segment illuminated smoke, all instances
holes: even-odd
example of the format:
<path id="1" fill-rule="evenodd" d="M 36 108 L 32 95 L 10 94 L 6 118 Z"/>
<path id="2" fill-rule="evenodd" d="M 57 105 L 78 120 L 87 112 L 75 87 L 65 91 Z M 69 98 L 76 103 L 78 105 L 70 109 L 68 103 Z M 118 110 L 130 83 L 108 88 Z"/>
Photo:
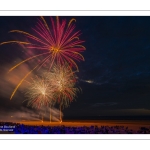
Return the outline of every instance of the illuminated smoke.
<path id="1" fill-rule="evenodd" d="M 7 122 L 11 121 L 14 122 L 31 121 L 49 121 L 50 114 L 49 113 L 49 108 L 47 108 L 45 109 L 44 107 L 41 109 L 37 111 L 35 110 L 31 110 L 27 108 L 23 107 L 22 106 L 21 110 L 9 111 L 10 112 L 2 111 L 1 109 L 0 114 L 0 121 L 9 121 Z M 51 108 L 51 111 L 52 121 L 59 122 L 60 120 L 59 121 L 60 116 L 58 115 L 60 115 L 60 111 L 59 110 L 55 108 Z M 61 111 L 61 115 L 63 116 L 63 114 Z"/>

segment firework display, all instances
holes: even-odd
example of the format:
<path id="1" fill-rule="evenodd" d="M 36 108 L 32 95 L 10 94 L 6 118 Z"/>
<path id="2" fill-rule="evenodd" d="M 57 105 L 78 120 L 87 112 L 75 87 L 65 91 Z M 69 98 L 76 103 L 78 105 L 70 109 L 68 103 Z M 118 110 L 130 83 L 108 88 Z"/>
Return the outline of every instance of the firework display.
<path id="1" fill-rule="evenodd" d="M 30 60 L 40 56 L 42 55 L 46 55 L 39 65 L 40 66 L 48 62 L 49 64 L 49 68 L 51 68 L 54 62 L 57 62 L 57 64 L 63 64 L 67 62 L 68 63 L 73 67 L 75 67 L 78 71 L 78 67 L 75 61 L 85 60 L 84 59 L 84 58 L 80 53 L 84 51 L 85 51 L 85 47 L 81 44 L 85 41 L 80 40 L 79 37 L 81 33 L 79 32 L 81 31 L 74 31 L 75 27 L 75 26 L 72 21 L 76 21 L 75 19 L 71 19 L 68 24 L 68 26 L 66 20 L 64 20 L 60 21 L 59 17 L 56 17 L 56 24 L 52 17 L 49 19 L 51 19 L 51 23 L 49 26 L 43 16 L 39 18 L 37 24 L 34 29 L 33 27 L 32 29 L 34 33 L 35 34 L 31 34 L 27 32 L 19 30 L 13 30 L 9 32 L 15 33 L 13 32 L 19 33 L 25 36 L 28 40 L 28 42 L 24 41 L 9 41 L 0 43 L 0 45 L 11 43 L 21 44 L 25 46 L 28 49 L 37 49 L 41 51 L 41 53 L 37 55 L 31 57 L 21 62 L 12 68 L 10 69 L 12 70 L 23 63 Z"/>
<path id="2" fill-rule="evenodd" d="M 22 64 L 34 59 L 36 58 L 40 59 L 38 63 L 34 63 L 35 65 L 21 80 L 17 85 L 12 93 L 10 99 L 12 99 L 17 90 L 23 82 L 31 73 L 37 69 L 37 72 L 41 67 L 48 66 L 46 71 L 42 71 L 42 75 L 32 78 L 32 82 L 30 82 L 25 93 L 26 101 L 28 101 L 28 105 L 38 109 L 44 106 L 45 107 L 52 107 L 57 103 L 60 105 L 60 121 L 62 121 L 61 114 L 61 108 L 68 107 L 70 103 L 74 100 L 79 89 L 75 87 L 77 80 L 75 73 L 79 71 L 76 61 L 84 60 L 84 57 L 80 53 L 86 50 L 82 43 L 85 42 L 79 39 L 80 31 L 74 31 L 75 26 L 72 22 L 76 21 L 74 18 L 70 20 L 68 24 L 65 19 L 61 20 L 56 16 L 56 23 L 52 16 L 50 18 L 51 24 L 48 24 L 44 18 L 45 17 L 40 17 L 37 22 L 37 25 L 32 29 L 33 33 L 29 33 L 24 31 L 18 30 L 13 30 L 9 32 L 14 33 L 19 33 L 25 37 L 24 41 L 14 40 L 0 43 L 0 45 L 12 43 L 18 44 L 23 46 L 29 51 L 35 51 L 35 53 L 32 53 L 33 55 L 13 66 L 9 71 L 10 72 Z M 50 122 L 51 120 L 51 110 L 50 112 Z M 41 52 L 38 55 L 37 52 Z"/>
<path id="3" fill-rule="evenodd" d="M 78 71 L 78 67 L 75 61 L 85 60 L 84 59 L 84 57 L 79 53 L 85 51 L 85 46 L 81 45 L 84 41 L 80 40 L 79 37 L 81 33 L 78 31 L 74 32 L 75 26 L 72 21 L 76 21 L 75 19 L 71 19 L 68 24 L 68 26 L 66 20 L 64 20 L 60 21 L 59 17 L 56 17 L 56 24 L 52 17 L 50 17 L 51 21 L 51 23 L 49 26 L 43 16 L 39 18 L 37 24 L 34 29 L 33 27 L 32 30 L 34 31 L 35 35 L 30 33 L 19 30 L 13 30 L 9 32 L 15 33 L 13 32 L 19 33 L 25 36 L 28 40 L 28 42 L 24 41 L 9 41 L 0 43 L 0 45 L 11 43 L 14 43 L 23 45 L 29 50 L 37 49 L 41 51 L 41 53 L 28 58 L 19 63 L 10 69 L 9 72 L 24 63 L 40 56 L 45 56 L 31 71 L 24 76 L 24 77 L 18 84 L 14 90 L 10 98 L 11 99 L 12 99 L 15 93 L 24 80 L 30 75 L 33 70 L 40 68 L 45 64 L 49 64 L 49 71 L 55 62 L 56 63 L 60 65 L 63 65 L 67 63 L 72 67 L 70 68 L 76 68 Z"/>
<path id="4" fill-rule="evenodd" d="M 38 107 L 52 105 L 56 102 L 62 106 L 64 107 L 68 107 L 71 101 L 72 102 L 74 98 L 75 100 L 76 94 L 79 90 L 79 88 L 75 87 L 76 85 L 77 79 L 77 75 L 76 77 L 75 72 L 73 72 L 68 64 L 63 65 L 63 66 L 55 64 L 51 70 L 52 71 L 43 71 L 42 73 L 42 77 L 36 76 L 34 80 L 32 77 L 32 82 L 30 83 L 28 88 L 26 94 L 25 94 L 28 99 L 29 103 L 27 104 L 32 105 L 34 106 L 32 107 Z"/>
<path id="5" fill-rule="evenodd" d="M 51 70 L 52 71 L 46 71 L 42 73 L 42 77 L 35 76 L 37 77 L 34 79 L 32 79 L 32 81 L 29 86 L 25 95 L 28 101 L 28 105 L 32 105 L 31 106 L 36 108 L 40 108 L 43 106 L 51 107 L 57 102 L 60 106 L 60 121 L 62 121 L 61 116 L 61 108 L 67 107 L 75 98 L 77 93 L 79 90 L 79 88 L 75 87 L 77 78 L 76 77 L 75 72 L 73 72 L 68 64 L 63 65 L 63 66 L 55 64 Z M 51 119 L 51 113 L 50 115 L 50 121 Z"/>
<path id="6" fill-rule="evenodd" d="M 55 141 L 62 133 L 64 140 L 66 134 L 71 137 L 67 139 L 74 139 L 74 134 L 97 134 L 99 136 L 106 134 L 150 134 L 150 70 L 150 52 L 149 48 L 150 26 L 150 17 L 134 16 L 79 16 L 69 16 L 73 14 L 68 11 L 48 12 L 50 16 L 35 16 L 37 11 L 33 12 L 34 16 L 19 16 L 25 13 L 17 11 L 10 16 L 0 16 L 0 68 L 1 72 L 0 77 L 0 135 L 7 134 L 20 134 L 24 135 L 29 134 L 34 134 L 38 140 L 37 134 L 44 134 L 43 137 L 48 138 L 55 134 Z M 49 143 L 48 147 L 55 147 L 62 149 L 62 147 L 71 148 L 67 143 L 53 142 Z M 38 148 L 42 148 L 46 144 L 39 143 Z M 84 149 L 86 144 L 81 141 L 79 146 L 83 143 Z M 74 148 L 77 144 L 71 144 Z M 34 147 L 38 144 L 32 143 Z M 20 14 L 14 17 L 13 14 Z M 28 3 L 29 8 L 32 3 Z M 16 147 L 21 146 L 16 143 Z M 9 145 L 5 142 L 4 146 Z M 33 4 L 37 5 L 37 1 Z M 40 4 L 45 4 L 44 1 Z M 44 14 L 48 13 L 45 10 Z M 59 17 L 53 15 L 60 15 Z M 91 138 L 86 136 L 87 139 Z"/>

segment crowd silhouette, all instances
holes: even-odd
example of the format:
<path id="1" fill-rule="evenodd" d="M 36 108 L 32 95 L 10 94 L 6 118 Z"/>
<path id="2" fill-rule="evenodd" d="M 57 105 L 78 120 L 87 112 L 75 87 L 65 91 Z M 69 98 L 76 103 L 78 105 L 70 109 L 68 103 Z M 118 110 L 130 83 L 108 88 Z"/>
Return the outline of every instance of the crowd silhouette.
<path id="1" fill-rule="evenodd" d="M 26 125 L 17 123 L 5 122 L 1 122 L 0 125 L 2 127 L 7 127 L 8 125 L 8 128 L 12 126 L 15 126 L 11 132 L 12 132 L 15 134 L 150 134 L 150 127 L 141 127 L 137 130 L 128 128 L 130 127 L 120 126 L 85 126 L 77 127 L 63 126 L 65 125 L 59 126 L 45 126 L 41 125 L 41 126 Z"/>

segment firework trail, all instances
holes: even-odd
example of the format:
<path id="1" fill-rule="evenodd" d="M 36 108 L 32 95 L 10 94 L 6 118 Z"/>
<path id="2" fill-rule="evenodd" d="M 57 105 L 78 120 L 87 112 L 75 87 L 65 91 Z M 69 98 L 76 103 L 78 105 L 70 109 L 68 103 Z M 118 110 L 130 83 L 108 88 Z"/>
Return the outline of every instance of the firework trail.
<path id="1" fill-rule="evenodd" d="M 77 80 L 76 75 L 75 77 L 75 72 L 73 72 L 68 64 L 66 64 L 62 66 L 60 65 L 54 65 L 50 72 L 48 72 L 44 73 L 45 76 L 52 87 L 52 88 L 54 91 L 54 95 L 53 95 L 55 100 L 60 104 L 60 113 L 62 107 L 68 107 L 71 102 L 75 99 L 76 95 L 79 90 L 80 89 L 75 87 Z M 61 116 L 60 114 L 60 119 L 62 122 Z"/>
<path id="2" fill-rule="evenodd" d="M 78 67 L 75 61 L 85 60 L 84 59 L 84 58 L 80 53 L 84 51 L 85 51 L 85 46 L 81 45 L 84 41 L 80 40 L 79 37 L 81 33 L 78 31 L 74 32 L 75 26 L 72 21 L 76 21 L 75 19 L 71 19 L 68 24 L 68 26 L 66 20 L 64 20 L 60 21 L 59 17 L 56 17 L 56 23 L 52 17 L 51 18 L 51 25 L 48 25 L 48 24 L 44 18 L 45 17 L 40 17 L 40 20 L 39 18 L 37 24 L 34 29 L 33 27 L 32 30 L 34 31 L 35 35 L 24 31 L 18 30 L 13 30 L 9 32 L 14 33 L 19 33 L 27 37 L 28 41 L 29 42 L 23 41 L 9 41 L 0 43 L 0 45 L 11 43 L 14 43 L 23 45 L 27 48 L 32 50 L 34 49 L 39 50 L 42 52 L 41 53 L 28 58 L 14 66 L 8 71 L 11 71 L 20 65 L 26 62 L 41 56 L 45 56 L 45 58 L 39 63 L 27 74 L 24 77 L 19 83 L 16 87 L 12 94 L 10 99 L 13 99 L 12 98 L 19 87 L 25 79 L 26 77 L 30 75 L 30 73 L 36 69 L 40 69 L 44 64 L 49 64 L 49 71 L 53 65 L 54 61 L 55 63 L 63 65 L 67 63 L 72 67 L 76 68 L 78 71 Z"/>
<path id="3" fill-rule="evenodd" d="M 59 111 L 59 110 L 54 107 L 49 107 L 51 108 L 48 107 L 43 107 L 45 106 L 41 107 L 41 108 L 37 110 L 36 114 L 39 114 L 39 117 L 40 121 L 44 122 L 44 120 L 48 120 L 49 119 L 51 123 L 51 121 L 55 121 L 59 122 L 60 120 L 59 121 L 60 115 L 59 117 L 60 113 L 62 117 L 63 115 L 63 113 Z"/>

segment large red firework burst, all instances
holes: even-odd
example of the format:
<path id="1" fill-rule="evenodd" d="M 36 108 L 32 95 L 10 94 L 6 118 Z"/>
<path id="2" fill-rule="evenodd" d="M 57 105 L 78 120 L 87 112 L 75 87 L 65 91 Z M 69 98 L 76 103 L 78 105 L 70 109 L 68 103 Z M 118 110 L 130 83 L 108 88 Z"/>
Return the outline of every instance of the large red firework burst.
<path id="1" fill-rule="evenodd" d="M 44 57 L 31 71 L 27 73 L 24 77 L 18 84 L 14 90 L 12 94 L 10 100 L 13 96 L 19 87 L 26 78 L 33 71 L 38 68 L 42 67 L 44 64 L 49 63 L 49 70 L 50 70 L 54 63 L 61 65 L 61 66 L 67 63 L 72 67 L 70 68 L 76 68 L 78 71 L 78 65 L 77 67 L 76 61 L 84 60 L 84 58 L 80 53 L 84 51 L 85 47 L 81 45 L 84 41 L 80 40 L 79 37 L 81 33 L 79 32 L 81 31 L 74 31 L 75 27 L 75 26 L 72 21 L 76 21 L 74 18 L 70 20 L 68 24 L 67 24 L 66 20 L 64 20 L 60 21 L 59 17 L 56 17 L 56 23 L 55 20 L 51 17 L 50 16 L 51 24 L 49 26 L 43 16 L 39 18 L 37 24 L 34 28 L 31 29 L 34 31 L 34 35 L 27 32 L 19 30 L 15 30 L 9 31 L 15 33 L 13 32 L 19 33 L 27 37 L 28 41 L 29 42 L 23 41 L 9 41 L 0 43 L 0 45 L 11 43 L 15 43 L 23 45 L 27 48 L 31 50 L 32 49 L 37 49 L 41 51 L 41 53 L 30 57 L 24 60 L 13 67 L 8 71 L 11 71 L 23 63 L 24 63 L 32 59 L 42 56 L 44 56 Z"/>
<path id="2" fill-rule="evenodd" d="M 34 29 L 33 27 L 32 30 L 34 31 L 35 35 L 30 33 L 19 30 L 13 30 L 9 32 L 15 32 L 20 33 L 24 35 L 28 38 L 29 42 L 21 41 L 12 41 L 2 42 L 0 45 L 10 43 L 16 43 L 25 45 L 27 49 L 37 49 L 41 50 L 42 53 L 33 56 L 23 61 L 17 65 L 14 67 L 16 67 L 22 63 L 23 63 L 30 60 L 40 56 L 42 55 L 46 55 L 39 65 L 41 66 L 49 61 L 49 68 L 51 68 L 54 62 L 58 64 L 62 64 L 62 65 L 67 62 L 68 63 L 73 67 L 77 69 L 78 71 L 78 67 L 75 61 L 85 60 L 84 59 L 84 57 L 79 53 L 84 52 L 85 48 L 81 43 L 85 42 L 81 40 L 79 38 L 80 34 L 80 31 L 74 31 L 75 27 L 75 26 L 72 21 L 76 21 L 75 19 L 71 19 L 68 24 L 67 24 L 66 20 L 64 20 L 60 21 L 59 17 L 56 17 L 56 23 L 52 17 L 50 17 L 51 21 L 51 25 L 48 25 L 44 17 L 40 17 L 40 20 L 39 18 L 37 24 Z"/>

